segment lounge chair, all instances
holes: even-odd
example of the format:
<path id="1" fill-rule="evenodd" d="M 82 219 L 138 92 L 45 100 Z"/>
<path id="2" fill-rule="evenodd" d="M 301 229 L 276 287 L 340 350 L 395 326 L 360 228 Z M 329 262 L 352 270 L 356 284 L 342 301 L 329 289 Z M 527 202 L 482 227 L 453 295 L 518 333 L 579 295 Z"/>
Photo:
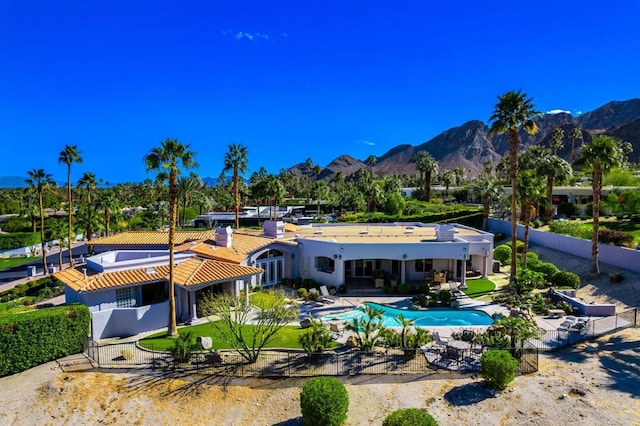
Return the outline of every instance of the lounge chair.
<path id="1" fill-rule="evenodd" d="M 344 330 L 339 323 L 335 322 L 330 322 L 329 325 L 329 329 L 331 333 L 334 340 L 343 336 Z"/>
<path id="2" fill-rule="evenodd" d="M 320 286 L 320 291 L 322 299 L 330 303 L 334 303 L 340 298 L 338 297 L 330 294 L 330 293 L 325 285 L 321 285 L 323 286 Z"/>
<path id="3" fill-rule="evenodd" d="M 440 336 L 439 332 L 435 331 L 433 336 L 435 345 L 438 346 L 445 348 L 447 345 L 450 339 L 448 337 L 444 337 Z"/>

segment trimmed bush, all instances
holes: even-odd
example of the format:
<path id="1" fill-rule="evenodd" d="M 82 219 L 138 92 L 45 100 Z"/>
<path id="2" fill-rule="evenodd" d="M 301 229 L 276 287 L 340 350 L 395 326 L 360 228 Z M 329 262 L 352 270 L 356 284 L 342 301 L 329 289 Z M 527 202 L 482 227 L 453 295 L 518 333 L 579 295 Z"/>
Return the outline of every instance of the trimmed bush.
<path id="1" fill-rule="evenodd" d="M 399 409 L 389 414 L 382 423 L 383 426 L 438 426 L 437 422 L 429 413 L 424 410 L 416 408 L 409 408 L 405 409 Z"/>
<path id="2" fill-rule="evenodd" d="M 502 244 L 495 248 L 493 254 L 493 258 L 501 263 L 501 265 L 506 265 L 510 260 L 512 251 L 510 246 L 506 244 Z"/>
<path id="3" fill-rule="evenodd" d="M 23 232 L 15 232 L 17 233 L 0 234 L 0 250 L 10 250 L 25 247 L 34 246 L 40 244 L 40 237 L 39 233 Z"/>
<path id="4" fill-rule="evenodd" d="M 626 232 L 616 230 L 606 229 L 600 229 L 598 232 L 598 238 L 600 243 L 631 248 L 635 248 L 634 236 Z"/>
<path id="5" fill-rule="evenodd" d="M 532 270 L 543 274 L 547 282 L 550 282 L 553 278 L 560 270 L 553 264 L 548 262 L 538 261 L 539 262 L 527 263 L 527 267 Z"/>
<path id="6" fill-rule="evenodd" d="M 570 287 L 576 289 L 580 288 L 580 278 L 577 274 L 567 271 L 560 271 L 553 276 L 552 282 L 558 287 Z"/>
<path id="7" fill-rule="evenodd" d="M 481 367 L 481 373 L 484 379 L 485 384 L 495 390 L 502 390 L 506 388 L 508 384 L 514 380 L 518 363 L 507 350 L 488 350 L 482 354 L 480 359 Z"/>
<path id="8" fill-rule="evenodd" d="M 300 397 L 300 402 L 301 410 L 304 420 L 304 424 L 310 426 L 336 426 L 343 425 L 346 420 L 349 403 L 348 394 L 345 387 L 342 382 L 332 377 L 316 377 L 306 381 L 303 387 Z"/>
<path id="9" fill-rule="evenodd" d="M 86 306 L 79 304 L 36 310 L 28 312 L 0 317 L 0 349 L 0 377 L 17 373 L 47 362 L 73 354 L 82 352 L 90 329 L 90 311 Z"/>

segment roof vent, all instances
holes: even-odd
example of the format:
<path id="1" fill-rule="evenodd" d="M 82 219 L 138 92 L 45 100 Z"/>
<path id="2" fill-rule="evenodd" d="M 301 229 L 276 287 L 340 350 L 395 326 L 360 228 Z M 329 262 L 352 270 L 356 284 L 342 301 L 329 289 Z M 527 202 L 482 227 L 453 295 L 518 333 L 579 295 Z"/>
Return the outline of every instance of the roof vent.
<path id="1" fill-rule="evenodd" d="M 147 275 L 151 275 L 156 274 L 157 271 L 152 267 L 148 267 L 150 268 L 147 268 L 145 272 L 146 272 Z"/>
<path id="2" fill-rule="evenodd" d="M 87 277 L 87 268 L 82 268 L 83 273 L 84 277 L 85 280 Z"/>

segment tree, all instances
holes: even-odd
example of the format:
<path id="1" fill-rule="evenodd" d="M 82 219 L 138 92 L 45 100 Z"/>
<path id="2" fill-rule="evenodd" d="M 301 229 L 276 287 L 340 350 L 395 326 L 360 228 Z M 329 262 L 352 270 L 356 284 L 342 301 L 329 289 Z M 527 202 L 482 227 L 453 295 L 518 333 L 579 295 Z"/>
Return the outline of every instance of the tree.
<path id="1" fill-rule="evenodd" d="M 575 146 L 575 141 L 578 139 L 582 139 L 582 132 L 580 128 L 578 127 L 574 127 L 571 131 L 571 132 L 569 136 L 572 142 L 569 157 L 569 163 L 572 164 L 573 162 L 573 158 Z"/>
<path id="2" fill-rule="evenodd" d="M 247 148 L 239 144 L 230 144 L 227 153 L 225 154 L 223 172 L 233 171 L 233 187 L 234 197 L 235 215 L 236 229 L 239 228 L 239 176 L 244 174 L 248 167 L 248 152 Z"/>
<path id="3" fill-rule="evenodd" d="M 175 264 L 174 263 L 174 252 L 177 211 L 177 179 L 182 169 L 188 169 L 197 167 L 198 165 L 195 160 L 195 153 L 189 150 L 190 145 L 181 144 L 178 140 L 168 138 L 162 142 L 160 147 L 153 148 L 143 159 L 147 172 L 153 171 L 157 172 L 161 172 L 165 170 L 169 170 L 169 222 L 168 245 L 170 259 L 169 260 L 169 296 L 170 304 L 169 314 L 168 337 L 174 338 L 178 337 L 175 300 L 174 275 Z"/>
<path id="4" fill-rule="evenodd" d="M 59 254 L 58 258 L 60 271 L 63 266 L 62 252 L 68 232 L 67 228 L 67 224 L 60 220 L 55 220 L 50 223 L 50 231 L 51 239 L 59 241 Z"/>
<path id="5" fill-rule="evenodd" d="M 118 214 L 121 207 L 120 201 L 113 195 L 112 190 L 105 190 L 99 197 L 97 205 L 103 211 L 104 217 L 104 223 L 105 235 L 109 237 L 110 231 L 110 227 L 111 217 L 114 212 Z"/>
<path id="6" fill-rule="evenodd" d="M 503 317 L 495 322 L 494 325 L 504 327 L 506 335 L 509 336 L 512 354 L 516 360 L 520 358 L 526 341 L 531 338 L 537 338 L 539 334 L 537 327 L 534 323 L 522 317 Z"/>
<path id="7" fill-rule="evenodd" d="M 551 140 L 550 144 L 553 151 L 553 156 L 557 156 L 558 151 L 562 149 L 564 145 L 563 146 L 564 135 L 564 131 L 561 127 L 557 127 L 553 129 L 551 136 Z"/>
<path id="8" fill-rule="evenodd" d="M 239 298 L 225 293 L 213 296 L 205 296 L 202 305 L 202 309 L 206 316 L 216 315 L 217 320 L 210 319 L 210 323 L 216 331 L 219 338 L 238 352 L 247 362 L 252 363 L 256 362 L 262 349 L 272 340 L 277 332 L 284 326 L 298 319 L 298 311 L 290 308 L 284 293 L 274 292 L 263 299 L 261 304 L 253 307 Z"/>
<path id="9" fill-rule="evenodd" d="M 37 194 L 31 192 L 27 190 L 22 199 L 20 213 L 21 216 L 28 217 L 30 221 L 31 225 L 31 232 L 35 233 L 37 231 L 36 226 L 36 221 L 38 217 L 40 212 L 38 203 Z"/>
<path id="10" fill-rule="evenodd" d="M 486 231 L 488 228 L 488 221 L 490 213 L 490 209 L 491 205 L 497 203 L 501 196 L 503 196 L 503 190 L 497 178 L 491 174 L 487 173 L 483 173 L 478 176 L 478 178 L 472 181 L 470 188 L 472 193 L 480 197 L 483 210 L 483 216 L 482 229 Z"/>
<path id="11" fill-rule="evenodd" d="M 445 186 L 445 195 L 447 198 L 449 194 L 449 190 L 451 183 L 455 184 L 456 180 L 456 176 L 453 170 L 446 170 L 440 174 L 440 180 Z"/>
<path id="12" fill-rule="evenodd" d="M 68 234 L 68 250 L 70 266 L 73 266 L 72 247 L 72 243 L 74 239 L 72 234 L 73 230 L 72 220 L 73 212 L 72 186 L 71 183 L 71 167 L 72 163 L 82 163 L 83 159 L 76 145 L 65 145 L 64 149 L 60 152 L 58 162 L 63 163 L 67 165 L 67 202 L 68 222 L 67 226 Z"/>
<path id="13" fill-rule="evenodd" d="M 523 170 L 518 177 L 517 193 L 522 206 L 524 226 L 524 246 L 522 254 L 523 268 L 526 268 L 526 256 L 528 249 L 530 224 L 533 207 L 538 201 L 544 192 L 544 184 L 543 177 L 538 174 L 535 170 Z"/>
<path id="14" fill-rule="evenodd" d="M 425 202 L 430 200 L 430 189 L 431 178 L 433 174 L 437 174 L 438 170 L 438 165 L 436 161 L 428 152 L 424 151 L 417 151 L 412 160 L 416 165 L 416 167 L 420 173 L 423 182 L 425 197 Z"/>
<path id="15" fill-rule="evenodd" d="M 518 168 L 518 151 L 519 139 L 518 130 L 521 126 L 528 134 L 533 134 L 537 133 L 538 129 L 534 119 L 540 113 L 534 109 L 533 100 L 519 90 L 517 91 L 510 91 L 498 97 L 498 102 L 490 118 L 491 124 L 489 132 L 501 134 L 507 132 L 509 143 L 509 173 L 512 191 L 511 206 L 511 227 L 512 247 L 516 247 L 517 235 L 517 196 L 516 192 Z M 511 264 L 510 281 L 514 280 L 516 276 L 517 262 L 515 249 L 512 254 Z"/>
<path id="16" fill-rule="evenodd" d="M 605 174 L 614 167 L 618 167 L 623 165 L 626 159 L 627 154 L 631 152 L 631 145 L 627 142 L 620 141 L 612 137 L 603 135 L 597 135 L 592 138 L 591 144 L 584 147 L 580 157 L 577 161 L 578 165 L 591 169 L 592 175 L 592 194 L 593 202 L 592 206 L 593 224 L 592 241 L 591 264 L 590 273 L 596 277 L 599 273 L 599 258 L 598 240 L 600 198 L 602 187 L 602 179 Z"/>
<path id="17" fill-rule="evenodd" d="M 77 186 L 79 187 L 84 187 L 86 191 L 86 197 L 85 202 L 82 207 L 85 213 L 84 223 L 85 237 L 89 243 L 92 240 L 94 231 L 96 231 L 95 221 L 93 218 L 95 212 L 95 208 L 92 203 L 92 195 L 97 189 L 97 182 L 95 174 L 90 172 L 85 172 L 79 180 Z M 88 243 L 88 249 L 90 253 L 92 248 Z"/>
<path id="18" fill-rule="evenodd" d="M 43 201 L 43 192 L 51 190 L 57 186 L 51 174 L 47 174 L 43 169 L 34 169 L 28 172 L 29 178 L 24 181 L 28 186 L 28 191 L 35 193 L 37 196 L 39 209 L 40 227 L 40 235 L 43 269 L 43 274 L 47 275 L 46 252 L 44 247 L 45 237 L 44 233 L 45 229 L 45 223 L 44 219 L 45 217 Z"/>
<path id="19" fill-rule="evenodd" d="M 365 161 L 365 163 L 369 166 L 369 170 L 373 177 L 373 167 L 377 162 L 377 157 L 374 155 L 369 155 Z"/>
<path id="20" fill-rule="evenodd" d="M 277 220 L 277 211 L 276 207 L 285 196 L 285 189 L 283 184 L 280 180 L 276 175 L 268 174 L 264 181 L 264 194 L 267 198 L 271 206 L 270 211 L 273 211 L 273 220 Z"/>
<path id="21" fill-rule="evenodd" d="M 182 226 L 186 226 L 186 213 L 189 203 L 195 196 L 204 186 L 204 184 L 200 177 L 195 173 L 191 172 L 188 177 L 182 176 L 178 178 L 178 196 L 182 203 L 183 214 L 182 221 Z"/>
<path id="22" fill-rule="evenodd" d="M 383 337 L 385 328 L 382 324 L 381 319 L 383 312 L 381 309 L 374 308 L 370 305 L 364 305 L 357 308 L 364 314 L 359 317 L 355 318 L 347 323 L 345 327 L 348 330 L 356 333 L 356 341 L 361 351 L 366 352 L 371 351 L 377 342 Z"/>

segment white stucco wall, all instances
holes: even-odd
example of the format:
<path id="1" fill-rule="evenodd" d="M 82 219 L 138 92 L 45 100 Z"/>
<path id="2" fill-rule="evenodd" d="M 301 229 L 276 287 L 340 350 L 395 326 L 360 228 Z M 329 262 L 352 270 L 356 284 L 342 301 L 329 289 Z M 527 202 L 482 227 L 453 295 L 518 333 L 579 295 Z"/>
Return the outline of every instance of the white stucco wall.
<path id="1" fill-rule="evenodd" d="M 110 337 L 119 337 L 130 336 L 167 327 L 169 314 L 169 301 L 140 307 L 130 308 L 121 308 L 101 310 L 92 312 L 92 335 L 93 339 L 102 339 Z"/>

